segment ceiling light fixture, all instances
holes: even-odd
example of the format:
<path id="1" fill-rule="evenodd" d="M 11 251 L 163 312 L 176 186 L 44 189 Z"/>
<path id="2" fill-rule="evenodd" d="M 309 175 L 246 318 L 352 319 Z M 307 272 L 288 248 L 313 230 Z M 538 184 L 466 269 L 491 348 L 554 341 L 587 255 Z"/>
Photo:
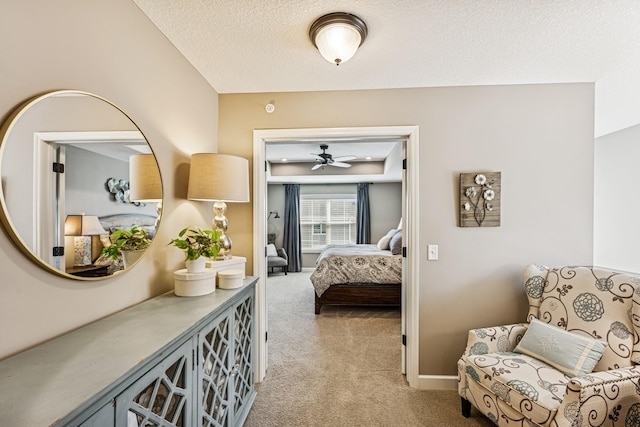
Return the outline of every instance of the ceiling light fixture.
<path id="1" fill-rule="evenodd" d="M 324 15 L 314 21 L 311 26 L 309 32 L 309 36 L 314 45 L 320 52 L 323 57 L 330 62 L 339 65 L 349 60 L 356 52 L 358 48 L 364 41 L 368 32 L 367 26 L 363 20 L 355 15 L 343 12 L 336 12 Z"/>

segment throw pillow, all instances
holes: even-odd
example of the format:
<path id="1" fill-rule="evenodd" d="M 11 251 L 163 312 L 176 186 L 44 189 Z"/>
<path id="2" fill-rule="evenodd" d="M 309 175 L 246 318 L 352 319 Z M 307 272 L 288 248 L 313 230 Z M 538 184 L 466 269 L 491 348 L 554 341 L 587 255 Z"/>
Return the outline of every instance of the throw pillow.
<path id="1" fill-rule="evenodd" d="M 267 256 L 278 256 L 277 250 L 274 244 L 268 244 L 267 247 Z"/>
<path id="2" fill-rule="evenodd" d="M 395 229 L 391 229 L 388 233 L 379 240 L 377 244 L 378 249 L 383 250 L 389 250 L 390 248 L 389 244 L 393 235 L 398 231 Z"/>
<path id="3" fill-rule="evenodd" d="M 400 230 L 395 233 L 390 242 L 390 248 L 393 255 L 398 255 L 402 254 L 402 231 Z"/>
<path id="4" fill-rule="evenodd" d="M 383 250 L 389 250 L 389 244 L 391 240 L 392 237 L 390 236 L 384 235 L 377 243 L 377 245 L 378 249 Z"/>
<path id="5" fill-rule="evenodd" d="M 532 317 L 530 326 L 513 352 L 526 354 L 550 365 L 570 376 L 576 376 L 591 373 L 606 349 L 607 343 L 590 337 L 573 333 L 546 323 Z"/>

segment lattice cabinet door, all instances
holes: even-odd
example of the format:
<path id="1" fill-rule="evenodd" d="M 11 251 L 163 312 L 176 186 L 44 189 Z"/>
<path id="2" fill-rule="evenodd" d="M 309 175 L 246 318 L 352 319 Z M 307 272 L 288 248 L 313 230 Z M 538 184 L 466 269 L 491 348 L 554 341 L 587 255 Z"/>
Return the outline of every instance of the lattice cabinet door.
<path id="1" fill-rule="evenodd" d="M 230 380 L 231 376 L 232 332 L 232 320 L 231 311 L 227 310 L 224 314 L 218 317 L 200 332 L 198 336 L 198 393 L 203 393 L 198 398 L 200 406 L 198 413 L 202 421 L 197 424 L 206 427 L 219 427 L 232 425 L 233 417 L 231 413 L 232 408 L 231 404 L 232 392 Z"/>
<path id="2" fill-rule="evenodd" d="M 139 379 L 116 398 L 116 426 L 159 427 L 187 427 L 193 425 L 192 419 L 194 410 L 193 387 L 193 341 L 189 340 Z"/>
<path id="3" fill-rule="evenodd" d="M 233 385 L 234 411 L 234 425 L 241 425 L 248 413 L 255 397 L 254 380 L 254 344 L 253 339 L 254 331 L 254 295 L 252 291 L 245 298 L 234 306 L 234 343 L 233 350 L 234 359 L 231 373 Z"/>

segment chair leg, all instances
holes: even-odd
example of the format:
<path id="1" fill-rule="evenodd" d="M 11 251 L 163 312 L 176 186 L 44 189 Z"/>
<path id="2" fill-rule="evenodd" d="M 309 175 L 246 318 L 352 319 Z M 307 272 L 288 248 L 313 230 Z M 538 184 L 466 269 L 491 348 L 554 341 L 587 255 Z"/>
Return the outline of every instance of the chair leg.
<path id="1" fill-rule="evenodd" d="M 287 268 L 287 266 L 283 266 L 282 269 L 285 275 L 287 275 L 288 266 Z"/>
<path id="2" fill-rule="evenodd" d="M 471 403 L 467 400 L 466 399 L 461 397 L 461 408 L 462 414 L 465 418 L 469 418 L 471 413 Z"/>

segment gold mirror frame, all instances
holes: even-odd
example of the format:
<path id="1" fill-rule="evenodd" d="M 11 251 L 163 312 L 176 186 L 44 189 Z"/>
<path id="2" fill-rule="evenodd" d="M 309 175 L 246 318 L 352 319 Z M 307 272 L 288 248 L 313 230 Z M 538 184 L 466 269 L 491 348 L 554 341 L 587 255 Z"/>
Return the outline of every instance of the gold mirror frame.
<path id="1" fill-rule="evenodd" d="M 24 200 L 31 198 L 32 212 L 24 212 L 24 217 L 31 217 L 32 235 L 26 232 L 27 240 L 20 232 L 28 227 L 22 214 L 14 215 L 22 218 L 12 218 L 11 210 L 7 204 L 6 187 L 12 178 L 6 176 L 5 169 L 17 168 L 15 165 L 5 165 L 8 145 L 12 145 L 12 150 L 16 144 L 30 144 L 31 147 L 25 145 L 17 149 L 32 152 L 31 158 L 26 160 L 32 165 L 31 170 L 35 176 L 42 167 L 38 167 L 36 135 L 59 133 L 63 134 L 86 133 L 104 134 L 107 139 L 113 135 L 139 135 L 137 143 L 141 148 L 146 141 L 149 153 L 153 156 L 158 174 L 160 197 L 157 210 L 155 204 L 144 209 L 148 212 L 152 210 L 158 217 L 154 227 L 157 232 L 161 211 L 162 189 L 162 181 L 157 160 L 147 139 L 134 121 L 119 107 L 103 97 L 87 92 L 72 90 L 59 90 L 36 96 L 24 102 L 11 112 L 0 128 L 0 222 L 15 245 L 32 261 L 44 269 L 59 276 L 76 280 L 91 281 L 108 279 L 132 268 L 139 260 L 127 268 L 112 274 L 96 277 L 88 277 L 67 273 L 65 256 L 57 260 L 59 266 L 62 260 L 64 271 L 39 256 L 36 242 L 39 238 L 37 230 L 49 227 L 59 230 L 63 229 L 60 218 L 60 214 L 69 215 L 64 209 L 57 209 L 58 219 L 51 224 L 38 225 L 42 212 L 36 211 L 38 206 L 36 200 L 39 194 L 21 195 Z M 78 122 L 72 125 L 75 129 L 59 129 L 51 125 L 54 120 L 70 121 L 68 117 L 63 117 L 59 111 L 51 110 L 38 113 L 38 108 L 48 108 L 54 97 L 82 97 L 82 95 L 93 99 L 88 103 L 95 106 L 95 111 L 86 111 L 82 110 L 78 112 Z M 26 129 L 25 124 L 29 122 L 29 113 L 35 111 L 32 115 L 40 115 L 50 122 L 41 129 Z M 39 179 L 34 176 L 31 187 L 26 183 L 20 185 L 23 191 L 30 188 L 37 193 L 42 193 Z M 57 237 L 57 242 L 64 244 L 66 237 L 62 231 Z M 106 180 L 111 177 L 105 176 L 104 197 L 109 197 Z M 92 129 L 91 120 L 105 122 Z M 102 109 L 107 118 L 94 114 Z M 21 137 L 20 133 L 33 134 L 32 138 Z M 20 227 L 15 224 L 16 219 L 23 223 Z M 14 157 L 11 162 L 19 162 Z M 44 186 L 52 185 L 47 182 Z M 58 196 L 55 203 L 59 203 Z M 13 180 L 19 175 L 14 175 Z M 16 200 L 15 197 L 8 200 Z"/>

